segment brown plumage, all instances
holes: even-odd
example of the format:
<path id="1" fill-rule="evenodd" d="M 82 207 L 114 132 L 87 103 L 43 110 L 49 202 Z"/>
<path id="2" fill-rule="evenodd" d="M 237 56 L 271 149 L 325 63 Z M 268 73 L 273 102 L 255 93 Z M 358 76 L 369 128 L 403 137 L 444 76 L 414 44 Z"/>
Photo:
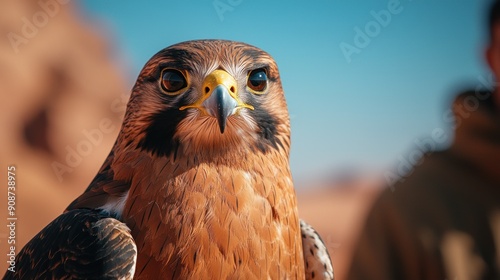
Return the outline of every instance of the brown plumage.
<path id="1" fill-rule="evenodd" d="M 215 279 L 305 279 L 304 260 L 296 199 L 289 167 L 290 125 L 287 108 L 276 63 L 266 52 L 247 44 L 218 40 L 186 41 L 158 52 L 144 67 L 133 88 L 121 131 L 111 152 L 101 169 L 86 191 L 69 206 L 67 211 L 86 208 L 99 210 L 129 226 L 138 251 L 134 279 Z"/>

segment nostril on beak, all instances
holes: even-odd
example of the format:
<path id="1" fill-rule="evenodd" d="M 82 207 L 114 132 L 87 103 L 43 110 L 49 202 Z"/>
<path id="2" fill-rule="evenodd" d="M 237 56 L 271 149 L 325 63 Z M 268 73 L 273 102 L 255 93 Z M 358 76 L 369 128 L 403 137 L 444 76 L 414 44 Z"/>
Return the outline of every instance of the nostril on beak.
<path id="1" fill-rule="evenodd" d="M 204 92 L 205 90 L 205 94 L 208 94 L 210 90 L 210 88 L 209 87 L 205 87 Z"/>
<path id="2" fill-rule="evenodd" d="M 233 86 L 231 86 L 230 91 L 233 93 L 235 93 L 235 87 Z"/>

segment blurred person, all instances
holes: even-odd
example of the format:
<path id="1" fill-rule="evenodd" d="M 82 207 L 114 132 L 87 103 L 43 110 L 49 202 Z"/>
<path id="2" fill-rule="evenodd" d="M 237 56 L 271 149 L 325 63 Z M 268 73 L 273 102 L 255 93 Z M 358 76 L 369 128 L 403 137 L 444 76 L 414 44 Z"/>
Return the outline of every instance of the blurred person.
<path id="1" fill-rule="evenodd" d="M 382 193 L 370 211 L 355 252 L 348 279 L 446 279 L 450 280 L 483 279 L 500 279 L 500 89 L 496 88 L 493 92 L 468 91 L 461 94 L 454 100 L 453 109 L 455 120 L 455 139 L 448 150 L 427 153 L 405 179 L 400 180 Z M 491 7 L 489 20 L 490 40 L 486 52 L 486 59 L 497 81 L 500 81 L 500 1 L 495 1 Z"/>

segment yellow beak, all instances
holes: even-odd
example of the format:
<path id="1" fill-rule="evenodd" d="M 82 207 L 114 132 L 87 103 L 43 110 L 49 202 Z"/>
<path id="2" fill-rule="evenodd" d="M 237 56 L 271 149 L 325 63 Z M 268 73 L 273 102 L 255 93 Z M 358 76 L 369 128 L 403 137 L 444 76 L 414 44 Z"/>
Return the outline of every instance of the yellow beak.
<path id="1" fill-rule="evenodd" d="M 243 103 L 239 97 L 238 93 L 237 82 L 230 74 L 223 70 L 215 70 L 206 77 L 203 83 L 201 98 L 191 105 L 183 106 L 178 109 L 183 110 L 190 108 L 196 108 L 206 114 L 216 118 L 218 122 L 221 133 L 224 133 L 225 128 L 228 117 L 236 113 L 239 108 L 247 108 L 253 110 L 253 106 Z"/>

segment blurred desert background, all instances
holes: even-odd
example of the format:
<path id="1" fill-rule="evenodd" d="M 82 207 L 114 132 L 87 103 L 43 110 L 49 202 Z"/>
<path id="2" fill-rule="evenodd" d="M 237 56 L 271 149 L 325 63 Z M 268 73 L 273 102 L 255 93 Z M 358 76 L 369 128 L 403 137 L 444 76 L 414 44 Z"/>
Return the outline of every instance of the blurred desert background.
<path id="1" fill-rule="evenodd" d="M 130 65 L 118 53 L 114 34 L 82 14 L 81 6 L 69 1 L 51 1 L 57 4 L 57 14 L 33 19 L 42 10 L 37 2 L 24 0 L 16 1 L 0 0 L 0 92 L 2 99 L 0 103 L 1 124 L 0 143 L 0 186 L 6 189 L 7 166 L 16 166 L 16 247 L 17 251 L 40 230 L 63 211 L 67 205 L 85 189 L 103 162 L 116 138 L 124 112 L 130 88 L 134 81 Z M 317 229 L 326 243 L 334 264 L 336 279 L 344 279 L 359 231 L 369 207 L 384 185 L 384 179 L 375 172 L 358 172 L 347 167 L 346 172 L 323 172 L 330 169 L 325 167 L 321 176 L 300 177 L 296 181 L 300 215 Z M 26 17 L 37 22 L 42 27 L 24 31 L 35 34 L 13 47 L 12 40 L 17 39 L 6 35 L 14 32 L 20 34 L 26 23 L 19 19 Z M 0 258 L 2 271 L 7 268 L 8 237 L 9 233 L 6 226 L 0 226 Z M 0 191 L 0 220 L 7 224 L 7 189 Z M 308 123 L 292 114 L 292 122 L 315 127 L 323 123 Z M 359 141 L 377 145 L 376 139 L 366 139 L 360 135 Z M 302 134 L 298 133 L 293 138 L 302 150 L 308 147 L 300 147 Z M 431 111 L 436 112 L 442 108 L 437 105 Z M 367 111 L 364 120 L 374 111 Z M 420 131 L 429 131 L 431 124 Z M 350 64 L 346 64 L 346 72 L 350 71 Z M 387 136 L 391 133 L 374 131 Z M 409 147 L 406 143 L 398 148 Z M 343 107 L 350 105 L 338 103 Z"/>
<path id="2" fill-rule="evenodd" d="M 82 192 L 95 175 L 116 139 L 127 102 L 130 82 L 125 80 L 125 74 L 119 61 L 113 55 L 113 43 L 82 19 L 76 7 L 69 4 L 60 7 L 61 11 L 41 31 L 35 40 L 20 46 L 23 54 L 15 54 L 9 41 L 1 40 L 0 49 L 0 90 L 3 100 L 0 104 L 2 115 L 1 121 L 0 148 L 1 168 L 6 172 L 8 166 L 16 165 L 16 247 L 17 251 L 39 231 L 62 212 L 68 204 Z M 315 191 L 297 191 L 301 216 L 316 228 L 327 244 L 339 279 L 343 278 L 358 228 L 374 193 L 373 182 L 357 178 L 350 178 L 336 183 L 319 180 L 306 187 Z M 34 1 L 2 1 L 0 12 L 0 30 L 18 30 L 19 18 L 35 13 L 39 7 Z M 1 270 L 7 269 L 8 231 L 4 225 L 0 231 Z M 0 192 L 1 205 L 0 219 L 7 222 L 7 190 Z M 109 130 L 100 129 L 103 121 L 111 124 Z M 2 185 L 6 184 L 6 178 L 2 175 Z"/>

